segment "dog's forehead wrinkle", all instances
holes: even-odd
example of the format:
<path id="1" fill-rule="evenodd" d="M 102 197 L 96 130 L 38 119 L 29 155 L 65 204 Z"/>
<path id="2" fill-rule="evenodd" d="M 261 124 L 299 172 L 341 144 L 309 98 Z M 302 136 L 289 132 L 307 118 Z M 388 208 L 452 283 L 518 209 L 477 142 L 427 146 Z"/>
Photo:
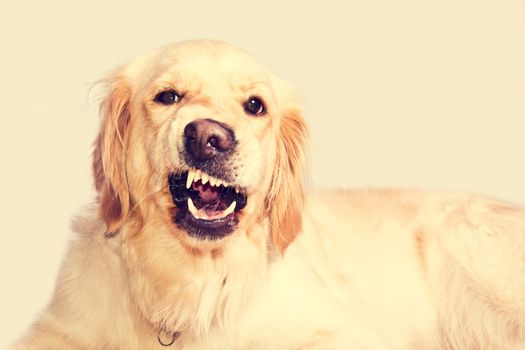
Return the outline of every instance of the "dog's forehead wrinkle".
<path id="1" fill-rule="evenodd" d="M 131 78 L 138 78 L 141 74 L 143 78 L 157 76 L 159 72 L 165 72 L 177 67 L 184 70 L 190 70 L 207 74 L 213 71 L 230 73 L 241 73 L 245 75 L 256 74 L 261 77 L 267 77 L 268 70 L 258 63 L 253 57 L 243 50 L 231 44 L 219 41 L 207 40 L 195 40 L 166 46 L 156 50 L 146 53 L 127 64 L 124 68 L 125 74 Z"/>
<path id="2" fill-rule="evenodd" d="M 172 57 L 165 57 L 162 61 L 162 65 L 165 70 L 176 69 L 185 72 L 194 72 L 207 80 L 211 81 L 210 75 L 214 75 L 226 77 L 243 78 L 249 77 L 254 81 L 260 80 L 265 82 L 268 78 L 268 73 L 266 69 L 255 61 L 253 58 L 245 54 L 239 55 L 238 49 L 235 52 L 219 50 L 218 51 L 202 50 L 198 52 L 191 51 L 187 52 L 183 50 L 182 52 L 176 52 Z"/>

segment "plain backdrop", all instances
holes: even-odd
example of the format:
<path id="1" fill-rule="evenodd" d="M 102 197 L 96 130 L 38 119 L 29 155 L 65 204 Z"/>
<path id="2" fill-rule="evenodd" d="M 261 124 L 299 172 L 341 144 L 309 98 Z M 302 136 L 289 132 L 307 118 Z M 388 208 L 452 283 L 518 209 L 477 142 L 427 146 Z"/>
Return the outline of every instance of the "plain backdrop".
<path id="1" fill-rule="evenodd" d="M 107 72 L 143 52 L 174 41 L 201 38 L 222 39 L 241 46 L 282 77 L 296 84 L 312 129 L 311 185 L 341 188 L 389 186 L 479 192 L 525 205 L 525 2 L 520 0 L 354 1 L 167 1 L 49 1 L 3 2 L 0 6 L 0 236 L 0 348 L 17 338 L 51 296 L 57 271 L 71 235 L 69 220 L 94 198 L 91 176 L 91 145 L 99 123 L 96 95 L 89 88 Z"/>

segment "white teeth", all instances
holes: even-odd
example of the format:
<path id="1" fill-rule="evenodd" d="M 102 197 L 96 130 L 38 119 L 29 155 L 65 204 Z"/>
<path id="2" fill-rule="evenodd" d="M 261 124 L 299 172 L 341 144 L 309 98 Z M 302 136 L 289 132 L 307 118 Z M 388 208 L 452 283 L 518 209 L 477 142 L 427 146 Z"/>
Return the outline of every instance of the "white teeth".
<path id="1" fill-rule="evenodd" d="M 227 209 L 223 211 L 223 216 L 224 214 L 223 218 L 224 217 L 232 213 L 235 209 L 236 205 L 236 201 L 233 201 Z"/>
<path id="2" fill-rule="evenodd" d="M 187 200 L 188 208 L 191 214 L 195 217 L 197 217 L 198 213 L 198 210 L 191 199 L 192 198 L 188 198 Z"/>
<path id="3" fill-rule="evenodd" d="M 186 184 L 186 189 L 190 189 L 193 183 L 200 180 L 203 185 L 209 182 L 211 186 L 217 187 L 221 186 L 228 187 L 232 187 L 234 185 L 228 184 L 221 180 L 213 177 L 199 170 L 193 169 L 189 169 Z M 235 191 L 239 194 L 240 189 L 235 187 Z"/>
<path id="4" fill-rule="evenodd" d="M 187 200 L 188 209 L 193 216 L 198 219 L 206 220 L 210 220 L 221 219 L 225 217 L 234 212 L 236 205 L 236 201 L 233 201 L 227 209 L 210 217 L 205 211 L 197 209 L 194 204 L 190 197 Z"/>
<path id="5" fill-rule="evenodd" d="M 209 179 L 207 174 L 203 173 L 201 173 L 201 181 L 203 185 L 207 183 Z"/>
<path id="6" fill-rule="evenodd" d="M 194 180 L 195 174 L 195 170 L 194 172 L 191 168 L 188 172 L 188 175 L 186 183 L 186 187 L 188 190 L 191 186 Z"/>

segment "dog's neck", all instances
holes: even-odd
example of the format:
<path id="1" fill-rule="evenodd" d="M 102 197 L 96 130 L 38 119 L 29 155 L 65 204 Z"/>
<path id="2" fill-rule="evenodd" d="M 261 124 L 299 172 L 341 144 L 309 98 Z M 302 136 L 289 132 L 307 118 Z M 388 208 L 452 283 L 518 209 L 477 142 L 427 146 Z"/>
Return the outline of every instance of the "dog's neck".
<path id="1" fill-rule="evenodd" d="M 170 334 L 181 333 L 181 339 L 196 339 L 204 337 L 214 327 L 221 327 L 226 330 L 233 329 L 233 325 L 247 301 L 265 277 L 268 265 L 267 232 L 263 229 L 264 225 L 254 225 L 251 230 L 239 231 L 234 234 L 219 252 L 215 251 L 190 252 L 176 239 L 165 225 L 157 222 L 143 227 L 142 232 L 126 233 L 130 240 L 135 240 L 134 244 L 124 243 L 123 256 L 130 268 L 128 277 L 136 282 L 131 285 L 131 297 L 137 305 L 142 319 L 146 320 L 165 339 L 164 343 L 170 343 Z M 141 235 L 155 235 L 155 239 L 143 240 L 149 244 L 141 245 Z"/>

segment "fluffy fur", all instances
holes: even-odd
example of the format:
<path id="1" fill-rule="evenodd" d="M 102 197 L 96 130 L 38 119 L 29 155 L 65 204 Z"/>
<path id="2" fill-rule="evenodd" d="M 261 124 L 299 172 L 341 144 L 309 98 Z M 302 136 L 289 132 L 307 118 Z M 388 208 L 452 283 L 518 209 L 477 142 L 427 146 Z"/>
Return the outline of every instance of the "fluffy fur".
<path id="1" fill-rule="evenodd" d="M 108 92 L 100 107 L 103 118 L 93 157 L 97 204 L 73 224 L 76 236 L 63 263 L 53 299 L 14 349 L 164 349 L 157 339 L 168 343 L 175 332 L 178 336 L 171 349 L 525 349 L 525 212 L 516 207 L 471 194 L 443 194 L 393 190 L 383 191 L 339 191 L 303 194 L 307 129 L 290 88 L 240 50 L 221 42 L 199 41 L 178 44 L 150 53 L 117 70 L 106 81 Z M 233 128 L 239 145 L 231 163 L 236 169 L 235 182 L 247 190 L 249 204 L 240 212 L 237 230 L 219 241 L 196 240 L 171 221 L 176 210 L 167 187 L 167 174 L 184 169 L 182 130 L 191 120 L 210 117 Z M 264 98 L 268 114 L 256 117 L 245 114 L 241 103 L 252 94 Z M 168 87 L 184 93 L 182 101 L 174 106 L 161 106 L 152 100 L 156 93 Z"/>

